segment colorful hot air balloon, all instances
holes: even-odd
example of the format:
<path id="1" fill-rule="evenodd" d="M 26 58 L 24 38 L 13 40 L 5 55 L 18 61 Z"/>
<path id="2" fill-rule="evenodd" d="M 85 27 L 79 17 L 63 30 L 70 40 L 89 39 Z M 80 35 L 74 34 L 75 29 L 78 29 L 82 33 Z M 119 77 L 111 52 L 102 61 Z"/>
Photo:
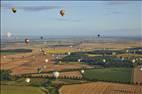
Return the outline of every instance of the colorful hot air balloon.
<path id="1" fill-rule="evenodd" d="M 65 13 L 63 9 L 61 10 L 60 11 L 60 15 L 63 16 L 64 16 Z"/>
<path id="2" fill-rule="evenodd" d="M 28 44 L 30 40 L 26 38 L 25 41 L 26 44 Z"/>
<path id="3" fill-rule="evenodd" d="M 16 8 L 14 6 L 12 9 L 13 14 L 14 13 L 16 13 Z"/>

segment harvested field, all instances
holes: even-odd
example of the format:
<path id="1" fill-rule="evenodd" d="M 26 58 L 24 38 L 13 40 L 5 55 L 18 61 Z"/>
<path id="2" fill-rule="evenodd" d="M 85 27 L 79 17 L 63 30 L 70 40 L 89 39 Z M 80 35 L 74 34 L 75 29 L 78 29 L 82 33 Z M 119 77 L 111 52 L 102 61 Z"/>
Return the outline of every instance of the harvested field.
<path id="1" fill-rule="evenodd" d="M 61 93 L 59 94 L 142 94 L 142 86 L 129 85 L 121 84 L 108 83 L 98 82 L 94 83 L 96 82 L 92 83 L 81 84 L 71 85 L 66 85 L 60 88 L 59 92 Z"/>
<path id="2" fill-rule="evenodd" d="M 142 85 L 142 70 L 139 69 L 142 67 L 139 66 L 135 68 L 134 69 L 134 78 L 133 79 L 134 83 L 140 84 L 141 83 Z"/>

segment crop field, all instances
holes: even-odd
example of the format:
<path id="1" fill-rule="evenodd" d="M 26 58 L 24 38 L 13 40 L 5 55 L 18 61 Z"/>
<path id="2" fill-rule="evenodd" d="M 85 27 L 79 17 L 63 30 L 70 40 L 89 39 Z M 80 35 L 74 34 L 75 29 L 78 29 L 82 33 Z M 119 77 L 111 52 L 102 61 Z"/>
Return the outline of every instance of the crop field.
<path id="1" fill-rule="evenodd" d="M 86 70 L 84 76 L 84 78 L 91 80 L 98 80 L 107 81 L 111 81 L 114 82 L 112 81 L 117 82 L 124 82 L 128 83 L 126 82 L 130 83 L 132 79 L 131 80 L 132 74 L 132 69 L 130 68 L 103 68 L 101 69 L 96 69 Z"/>
<path id="2" fill-rule="evenodd" d="M 5 85 L 1 85 L 1 94 L 45 94 L 41 89 L 37 87 L 25 86 L 15 86 Z"/>
<path id="3" fill-rule="evenodd" d="M 142 94 L 142 86 L 129 85 L 121 84 L 108 83 L 98 82 L 94 83 L 96 82 L 92 83 L 94 82 L 90 83 L 83 84 L 69 85 L 65 85 L 61 87 L 59 91 L 60 93 L 61 94 Z"/>
<path id="4" fill-rule="evenodd" d="M 70 71 L 68 72 L 60 72 L 59 78 L 67 77 L 70 78 L 79 77 L 77 78 L 82 78 L 82 76 L 80 72 L 81 71 Z M 44 77 L 48 76 L 49 77 L 53 77 L 53 73 L 41 73 L 39 74 L 33 74 L 30 76 L 35 77 L 39 77 L 43 76 Z"/>
<path id="5" fill-rule="evenodd" d="M 135 68 L 134 69 L 134 79 L 133 77 L 134 83 L 136 83 L 140 84 L 141 83 L 142 85 L 142 70 L 139 69 L 142 67 L 139 66 Z"/>

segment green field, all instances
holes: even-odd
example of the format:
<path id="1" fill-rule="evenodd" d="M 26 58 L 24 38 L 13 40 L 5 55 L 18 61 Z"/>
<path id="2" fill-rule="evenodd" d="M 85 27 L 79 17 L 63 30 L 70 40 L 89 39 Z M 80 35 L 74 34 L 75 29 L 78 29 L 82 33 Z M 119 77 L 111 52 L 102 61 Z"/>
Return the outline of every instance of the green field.
<path id="1" fill-rule="evenodd" d="M 5 85 L 1 85 L 1 93 L 0 94 L 44 94 L 44 93 L 41 89 L 37 87 L 27 86 L 13 86 Z"/>
<path id="2" fill-rule="evenodd" d="M 132 79 L 131 80 L 132 74 L 132 68 L 101 68 L 103 69 L 98 69 L 86 70 L 86 72 L 84 74 L 84 78 L 85 78 L 89 80 L 97 80 L 104 81 L 119 82 L 130 83 Z"/>
<path id="3" fill-rule="evenodd" d="M 24 53 L 32 52 L 32 49 L 8 49 L 6 50 L 0 50 L 0 54 L 5 54 L 3 55 L 11 54 Z"/>

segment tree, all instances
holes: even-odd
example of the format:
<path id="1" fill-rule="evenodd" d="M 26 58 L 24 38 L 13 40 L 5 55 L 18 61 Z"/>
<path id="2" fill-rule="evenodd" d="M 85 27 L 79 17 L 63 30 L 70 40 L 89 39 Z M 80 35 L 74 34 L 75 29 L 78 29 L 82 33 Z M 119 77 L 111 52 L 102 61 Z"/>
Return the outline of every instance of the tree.
<path id="1" fill-rule="evenodd" d="M 12 78 L 10 74 L 12 72 L 9 70 L 0 70 L 0 80 L 11 80 Z"/>

